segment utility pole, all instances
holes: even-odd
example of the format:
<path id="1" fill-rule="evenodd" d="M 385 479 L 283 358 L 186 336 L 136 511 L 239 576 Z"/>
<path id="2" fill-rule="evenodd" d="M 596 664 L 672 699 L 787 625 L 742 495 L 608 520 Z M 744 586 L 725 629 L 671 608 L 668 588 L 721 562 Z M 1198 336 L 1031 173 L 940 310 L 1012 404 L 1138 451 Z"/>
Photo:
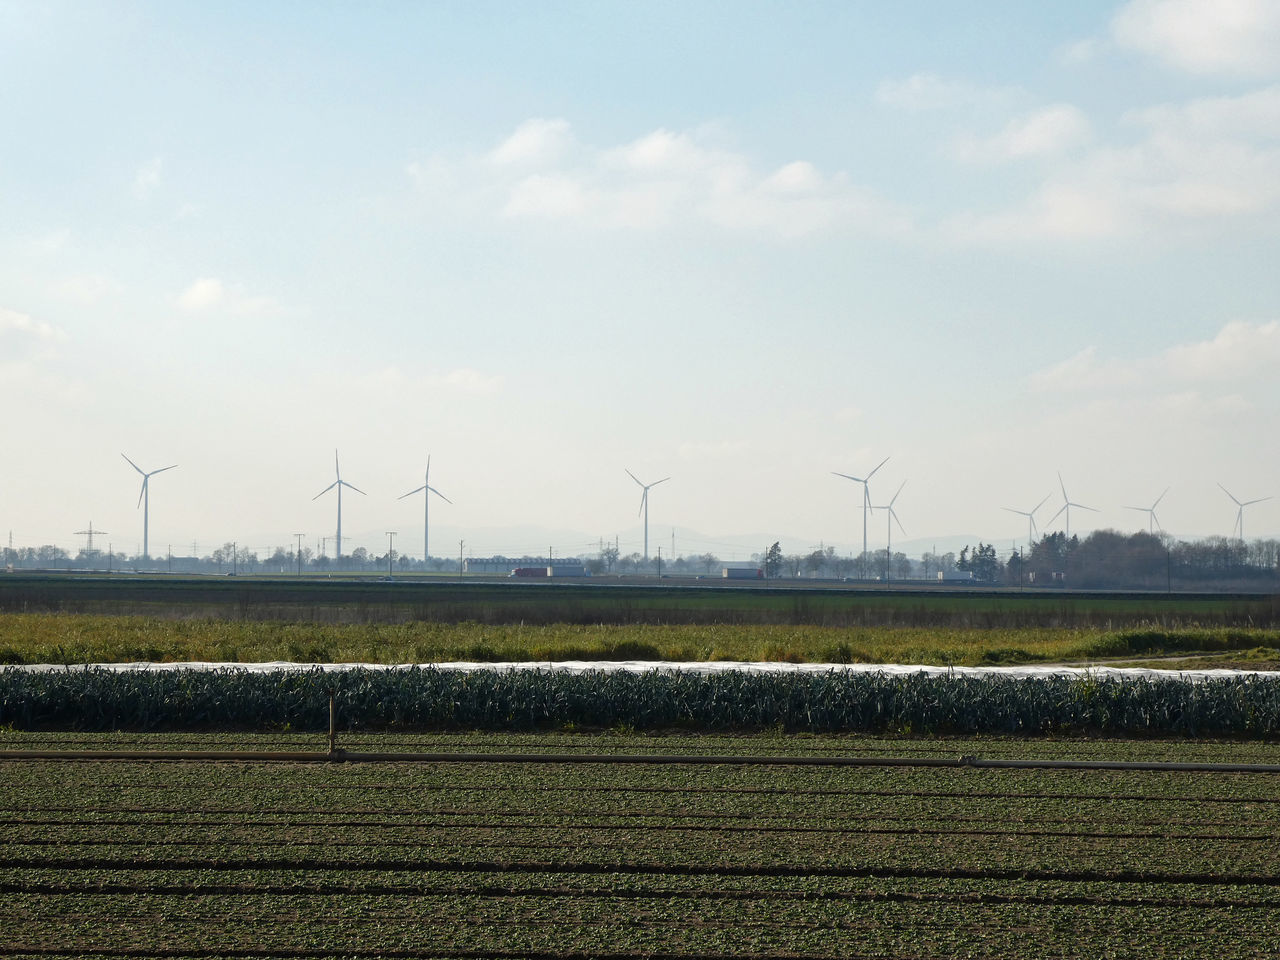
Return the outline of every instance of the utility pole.
<path id="1" fill-rule="evenodd" d="M 297 538 L 297 575 L 301 577 L 302 567 L 302 556 L 301 554 L 303 533 L 295 533 L 295 537 Z"/>
<path id="2" fill-rule="evenodd" d="M 660 580 L 662 575 L 661 573 L 662 561 L 661 546 L 658 546 L 657 551 L 657 575 Z"/>
<path id="3" fill-rule="evenodd" d="M 167 544 L 167 573 L 172 574 L 172 548 L 171 544 Z"/>
<path id="4" fill-rule="evenodd" d="M 464 540 L 460 539 L 459 544 L 459 575 L 461 575 L 463 571 L 463 554 Z"/>
<path id="5" fill-rule="evenodd" d="M 238 552 L 237 543 L 233 541 L 232 545 L 233 547 L 232 553 L 233 569 L 232 574 L 234 577 L 237 573 L 237 556 Z"/>
<path id="6" fill-rule="evenodd" d="M 393 569 L 392 565 L 393 561 L 393 543 L 396 532 L 392 531 L 387 531 L 388 541 L 388 574 L 389 578 L 393 576 Z"/>

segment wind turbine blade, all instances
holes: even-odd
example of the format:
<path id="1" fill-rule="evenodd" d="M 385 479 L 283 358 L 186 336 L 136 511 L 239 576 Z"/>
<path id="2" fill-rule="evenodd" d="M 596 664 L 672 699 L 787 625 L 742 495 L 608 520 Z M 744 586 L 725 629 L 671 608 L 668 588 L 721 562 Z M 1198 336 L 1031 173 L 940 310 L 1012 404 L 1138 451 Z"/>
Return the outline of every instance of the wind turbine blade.
<path id="1" fill-rule="evenodd" d="M 1167 494 L 1171 488 L 1167 487 L 1152 505 L 1151 509 L 1154 510 L 1159 504 Z"/>
<path id="2" fill-rule="evenodd" d="M 1060 482 L 1060 486 L 1063 495 L 1064 501 L 1069 501 L 1069 498 L 1065 490 L 1065 485 L 1062 479 L 1060 471 L 1059 470 L 1058 476 Z"/>
<path id="3" fill-rule="evenodd" d="M 1052 516 L 1048 522 L 1049 525 L 1052 525 L 1055 520 L 1067 509 L 1068 505 L 1064 503 L 1064 505 Z"/>
<path id="4" fill-rule="evenodd" d="M 175 468 L 178 464 L 174 464 L 151 472 L 151 475 L 157 474 Z"/>
<path id="5" fill-rule="evenodd" d="M 647 499 L 648 489 L 646 486 L 643 490 L 637 516 L 643 514 Z"/>
<path id="6" fill-rule="evenodd" d="M 353 490 L 363 495 L 367 495 L 364 491 L 345 481 L 340 480 L 336 482 Z"/>
<path id="7" fill-rule="evenodd" d="M 1030 513 L 1032 515 L 1037 512 L 1044 503 L 1050 498 L 1051 493 L 1041 500 L 1033 509 Z"/>
<path id="8" fill-rule="evenodd" d="M 905 486 L 907 481 L 904 480 L 893 497 L 890 501 L 889 507 L 892 512 L 893 505 Z"/>
<path id="9" fill-rule="evenodd" d="M 432 493 L 434 493 L 446 502 L 452 504 L 452 501 L 437 490 L 434 487 L 428 486 L 425 488 Z"/>
<path id="10" fill-rule="evenodd" d="M 666 477 L 649 485 L 650 487 L 655 486 L 663 482 L 665 482 L 671 479 L 671 477 Z"/>
<path id="11" fill-rule="evenodd" d="M 1025 516 L 1030 516 L 1030 514 L 1026 512 L 1014 509 L 1014 508 L 1003 507 L 1000 509 L 1020 515 Z"/>
<path id="12" fill-rule="evenodd" d="M 404 499 L 415 494 L 424 490 L 429 489 L 426 485 L 424 485 L 409 492 L 397 498 L 398 499 Z"/>
<path id="13" fill-rule="evenodd" d="M 335 474 L 340 481 L 340 473 L 338 457 L 338 451 L 335 447 Z"/>
<path id="14" fill-rule="evenodd" d="M 628 469 L 624 468 L 624 471 L 639 485 L 643 488 L 645 485 Z"/>
<path id="15" fill-rule="evenodd" d="M 874 470 L 869 473 L 867 477 L 865 482 L 869 480 L 890 458 L 886 457 Z"/>
<path id="16" fill-rule="evenodd" d="M 1246 506 L 1266 501 L 1273 498 L 1269 496 L 1267 497 L 1259 498 L 1244 502 L 1241 506 Z"/>
<path id="17" fill-rule="evenodd" d="M 1079 509 L 1084 509 L 1093 512 L 1100 512 L 1099 509 L 1084 505 L 1076 503 L 1069 504 L 1078 508 Z"/>
<path id="18" fill-rule="evenodd" d="M 1224 491 L 1239 507 L 1242 503 L 1229 491 L 1222 485 L 1220 483 L 1216 484 Z"/>
<path id="19" fill-rule="evenodd" d="M 898 526 L 903 535 L 905 536 L 906 532 L 892 507 L 889 507 L 889 512 L 894 521 Z"/>
<path id="20" fill-rule="evenodd" d="M 140 507 L 147 492 L 147 477 L 144 473 L 144 478 L 141 485 L 139 498 L 135 508 Z"/>
<path id="21" fill-rule="evenodd" d="M 852 481 L 860 483 L 865 482 L 860 478 L 849 475 L 837 472 L 832 471 L 832 474 L 841 477 L 848 479 Z"/>
<path id="22" fill-rule="evenodd" d="M 145 476 L 145 471 L 141 470 L 132 460 L 122 453 L 122 457 L 139 473 Z"/>
<path id="23" fill-rule="evenodd" d="M 337 486 L 339 481 L 335 481 L 335 482 L 331 484 L 314 497 L 312 499 L 317 499 L 322 496 L 330 490 Z"/>
<path id="24" fill-rule="evenodd" d="M 1127 505 L 1122 508 L 1143 512 L 1150 512 L 1151 508 L 1146 508 L 1134 506 L 1127 506 Z"/>

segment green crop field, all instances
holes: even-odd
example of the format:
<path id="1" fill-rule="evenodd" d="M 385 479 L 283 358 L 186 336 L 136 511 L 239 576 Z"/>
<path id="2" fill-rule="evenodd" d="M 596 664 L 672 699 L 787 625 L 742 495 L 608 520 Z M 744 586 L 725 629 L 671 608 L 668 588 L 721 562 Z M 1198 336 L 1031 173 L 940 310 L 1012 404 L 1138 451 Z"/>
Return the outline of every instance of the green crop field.
<path id="1" fill-rule="evenodd" d="M 1263 958 L 1280 954 L 1280 777 L 1272 774 L 698 765 L 672 766 L 542 763 L 313 763 L 0 760 L 0 954 L 9 957 L 116 957 L 697 958 L 1002 957 Z M 463 735 L 345 737 L 349 749 L 750 754 L 1052 757 L 1276 762 L 1275 745 L 1198 742 L 899 740 L 826 738 Z M 166 736 L 6 733 L 0 747 L 318 748 L 317 737 L 195 734 Z"/>

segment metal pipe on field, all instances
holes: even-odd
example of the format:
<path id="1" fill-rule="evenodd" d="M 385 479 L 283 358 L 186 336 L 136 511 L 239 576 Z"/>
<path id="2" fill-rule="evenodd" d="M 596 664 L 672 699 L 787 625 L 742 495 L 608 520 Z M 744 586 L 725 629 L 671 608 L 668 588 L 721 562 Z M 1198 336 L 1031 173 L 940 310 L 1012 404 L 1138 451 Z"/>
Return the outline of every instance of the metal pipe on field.
<path id="1" fill-rule="evenodd" d="M 618 754 L 365 752 L 337 750 L 332 739 L 329 751 L 124 751 L 102 750 L 0 750 L 0 761 L 47 760 L 267 762 L 436 763 L 680 765 L 963 768 L 996 769 L 1280 774 L 1280 764 L 1144 761 L 986 759 L 974 756 L 946 757 L 850 757 Z"/>

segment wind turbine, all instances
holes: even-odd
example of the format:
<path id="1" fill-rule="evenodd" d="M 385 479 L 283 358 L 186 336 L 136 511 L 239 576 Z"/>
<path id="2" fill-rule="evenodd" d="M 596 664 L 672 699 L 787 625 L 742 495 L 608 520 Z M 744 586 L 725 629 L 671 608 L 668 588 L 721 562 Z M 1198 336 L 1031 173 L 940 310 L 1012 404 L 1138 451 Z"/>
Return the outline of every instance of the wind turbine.
<path id="1" fill-rule="evenodd" d="M 1149 513 L 1149 533 L 1154 534 L 1154 526 L 1160 526 L 1163 533 L 1163 529 L 1158 520 L 1155 510 L 1158 505 L 1171 488 L 1167 487 L 1165 490 L 1149 508 L 1133 506 L 1126 506 L 1125 509 Z"/>
<path id="2" fill-rule="evenodd" d="M 1218 485 L 1232 500 L 1236 504 L 1238 508 L 1236 521 L 1233 527 L 1233 535 L 1238 531 L 1240 541 L 1244 542 L 1243 525 L 1243 511 L 1245 507 L 1271 499 L 1273 498 L 1269 496 L 1241 502 L 1222 485 L 1219 482 Z"/>
<path id="3" fill-rule="evenodd" d="M 428 549 L 428 535 L 429 503 L 430 495 L 434 493 L 446 502 L 452 504 L 450 500 L 429 484 L 430 455 L 428 455 L 423 485 L 397 499 L 404 499 L 420 492 L 424 492 L 424 571 L 429 556 Z"/>
<path id="4" fill-rule="evenodd" d="M 1022 511 L 1006 507 L 1002 507 L 1003 510 L 1028 517 L 1029 527 L 1029 546 L 1034 546 L 1034 540 L 1037 529 L 1034 519 L 1034 515 L 1040 508 L 1047 501 L 1051 495 L 1047 495 L 1030 511 Z"/>
<path id="5" fill-rule="evenodd" d="M 363 491 L 341 479 L 338 461 L 338 453 L 335 448 L 335 468 L 336 480 L 314 497 L 313 501 L 326 493 L 331 489 L 337 488 L 337 518 L 336 541 L 336 559 L 341 562 L 342 526 L 342 487 L 346 486 L 358 493 L 365 495 Z"/>
<path id="6" fill-rule="evenodd" d="M 648 493 L 650 488 L 670 479 L 670 477 L 648 484 L 642 482 L 628 469 L 624 468 L 625 472 L 642 488 L 642 495 L 639 513 L 643 514 L 644 520 L 644 559 L 647 563 L 649 557 L 648 552 Z"/>
<path id="7" fill-rule="evenodd" d="M 177 464 L 147 472 L 142 470 L 135 463 L 122 453 L 122 457 L 143 477 L 138 504 L 143 506 L 144 512 L 144 534 L 142 555 L 144 560 L 149 559 L 148 540 L 149 514 L 149 480 L 151 476 L 175 468 Z"/>
<path id="8" fill-rule="evenodd" d="M 886 567 L 886 582 L 890 579 L 891 559 L 891 538 L 892 524 L 896 522 L 904 536 L 906 532 L 894 510 L 894 505 L 906 483 L 905 479 L 887 506 L 872 506 L 872 510 L 884 510 L 888 513 L 886 518 L 887 530 Z"/>
<path id="9" fill-rule="evenodd" d="M 1053 523 L 1060 514 L 1066 513 L 1066 523 L 1065 534 L 1069 539 L 1070 535 L 1070 508 L 1074 506 L 1080 509 L 1085 509 L 1094 512 L 1099 512 L 1097 509 L 1070 501 L 1065 489 L 1065 485 L 1062 480 L 1060 471 L 1058 475 L 1064 500 L 1063 506 L 1050 519 L 1049 524 Z"/>
<path id="10" fill-rule="evenodd" d="M 869 491 L 869 479 L 890 459 L 887 457 L 864 478 L 859 478 L 849 475 L 832 471 L 833 475 L 839 476 L 861 484 L 864 488 L 863 505 L 863 549 L 862 554 L 864 558 L 867 552 L 867 514 L 871 507 Z M 865 580 L 865 570 L 863 570 L 863 577 Z"/>

